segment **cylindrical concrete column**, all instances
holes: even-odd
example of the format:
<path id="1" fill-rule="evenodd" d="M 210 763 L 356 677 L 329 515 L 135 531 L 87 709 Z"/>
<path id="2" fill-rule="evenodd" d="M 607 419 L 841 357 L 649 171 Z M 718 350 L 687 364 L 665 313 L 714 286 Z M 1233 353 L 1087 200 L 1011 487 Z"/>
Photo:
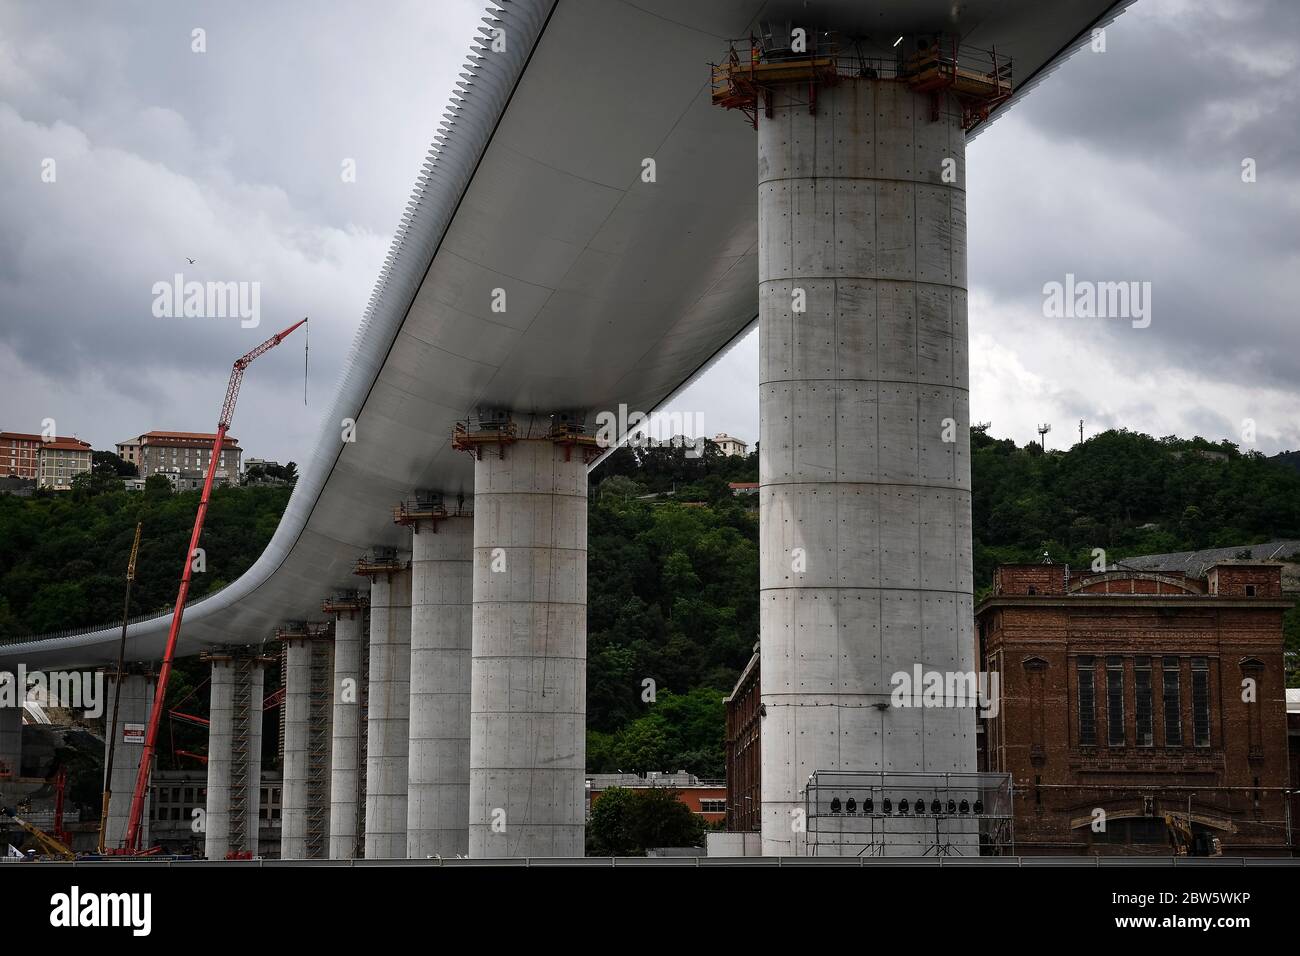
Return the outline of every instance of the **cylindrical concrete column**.
<path id="1" fill-rule="evenodd" d="M 335 622 L 334 691 L 331 759 L 329 859 L 352 859 L 360 855 L 360 831 L 364 808 L 361 766 L 362 736 L 366 728 L 362 719 L 365 688 L 362 664 L 368 654 L 368 638 L 364 613 L 358 600 L 351 609 L 338 611 Z"/>
<path id="2" fill-rule="evenodd" d="M 243 807 L 245 817 L 242 846 L 235 845 L 235 838 L 239 831 L 237 827 L 232 827 L 232 849 L 241 850 L 253 858 L 258 857 L 260 845 L 260 830 L 262 815 L 262 794 L 261 781 L 265 683 L 265 661 L 259 657 L 250 662 L 248 673 L 249 696 L 247 760 L 248 772 L 246 777 Z M 237 762 L 232 777 L 237 786 L 239 779 L 239 770 Z M 238 716 L 240 697 L 237 690 L 235 697 L 236 711 Z M 235 801 L 231 807 L 236 809 L 240 805 Z"/>
<path id="3" fill-rule="evenodd" d="M 416 520 L 412 526 L 412 593 L 409 780 L 407 856 L 414 859 L 468 854 L 472 608 L 473 600 L 473 518 L 466 516 Z"/>
<path id="4" fill-rule="evenodd" d="M 406 846 L 410 685 L 411 575 L 409 569 L 374 574 L 371 585 L 365 834 L 365 858 L 370 859 L 398 859 L 406 857 Z"/>
<path id="5" fill-rule="evenodd" d="M 205 823 L 205 856 L 211 860 L 226 859 L 230 854 L 257 857 L 261 804 L 261 758 L 264 670 L 264 660 L 246 651 L 210 656 L 212 667 Z"/>
<path id="6" fill-rule="evenodd" d="M 233 757 L 233 722 L 232 697 L 236 674 L 228 661 L 213 660 L 210 685 L 209 733 L 207 771 L 207 792 L 204 824 L 205 830 L 205 857 L 210 860 L 225 859 L 230 849 L 231 809 L 231 773 Z"/>
<path id="7" fill-rule="evenodd" d="M 120 711 L 116 721 L 116 739 L 111 784 L 112 795 L 105 834 L 105 847 L 118 848 L 124 839 L 156 686 L 156 677 L 152 674 L 127 672 L 122 679 Z M 117 674 L 112 670 L 105 673 L 105 758 L 109 742 L 107 737 L 114 725 L 114 699 L 116 695 Z M 146 793 L 141 824 L 141 846 L 150 846 L 150 817 L 151 793 Z"/>
<path id="8" fill-rule="evenodd" d="M 283 707 L 284 733 L 280 853 L 281 859 L 306 859 L 306 843 L 308 788 L 308 746 L 311 694 L 311 640 L 306 634 L 285 636 L 285 695 Z"/>
<path id="9" fill-rule="evenodd" d="M 758 110 L 758 207 L 759 212 L 761 603 L 763 853 L 776 856 L 803 852 L 798 817 L 808 776 L 815 771 L 973 771 L 975 763 L 974 712 L 957 707 L 890 708 L 891 675 L 914 669 L 969 672 L 973 667 L 967 328 L 964 135 L 953 103 L 939 100 L 939 119 L 932 119 L 932 100 L 899 81 L 842 77 L 838 85 L 821 89 L 810 114 L 806 84 L 775 89 L 770 117 Z M 820 833 L 818 854 L 834 854 Z"/>
<path id="10" fill-rule="evenodd" d="M 587 481 L 584 457 L 548 440 L 518 440 L 498 450 L 488 448 L 475 463 L 470 790 L 470 857 L 582 856 L 584 851 Z"/>
<path id="11" fill-rule="evenodd" d="M 20 776 L 21 763 L 22 719 L 23 707 L 0 707 L 0 780 L 15 779 Z"/>

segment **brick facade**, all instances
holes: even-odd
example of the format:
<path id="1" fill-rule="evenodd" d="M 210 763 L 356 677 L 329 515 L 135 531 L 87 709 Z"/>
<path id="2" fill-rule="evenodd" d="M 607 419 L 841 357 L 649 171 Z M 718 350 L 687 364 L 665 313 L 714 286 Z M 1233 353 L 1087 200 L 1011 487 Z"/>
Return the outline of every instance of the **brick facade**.
<path id="1" fill-rule="evenodd" d="M 727 785 L 726 831 L 759 831 L 761 816 L 761 696 L 758 646 L 726 702 L 725 754 Z"/>
<path id="2" fill-rule="evenodd" d="M 980 769 L 1011 773 L 1015 790 L 1015 836 L 1017 853 L 1170 854 L 1164 813 L 1190 814 L 1194 834 L 1217 838 L 1225 856 L 1287 853 L 1288 831 L 1284 792 L 1289 775 L 1281 616 L 1291 603 L 1282 596 L 1280 566 L 1219 564 L 1198 579 L 1177 573 L 1118 571 L 1077 575 L 1062 565 L 1016 565 L 997 568 L 993 594 L 977 608 L 977 656 L 985 670 L 998 673 L 1002 688 L 998 715 L 981 721 Z M 1105 832 L 1093 829 L 1099 810 L 1105 813 Z M 1254 701 L 1243 700 L 1248 682 L 1253 683 Z"/>

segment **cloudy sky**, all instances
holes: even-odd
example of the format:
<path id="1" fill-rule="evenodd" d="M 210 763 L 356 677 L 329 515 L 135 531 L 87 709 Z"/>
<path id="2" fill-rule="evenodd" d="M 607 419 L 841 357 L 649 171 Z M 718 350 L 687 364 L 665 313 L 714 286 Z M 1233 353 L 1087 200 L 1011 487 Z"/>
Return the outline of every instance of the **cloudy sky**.
<path id="1" fill-rule="evenodd" d="M 261 275 L 261 338 L 304 315 L 312 316 L 309 405 L 302 404 L 302 340 L 262 358 L 245 384 L 235 430 L 248 456 L 303 460 L 482 10 L 479 0 L 43 3 L 0 5 L 0 429 L 39 432 L 44 418 L 102 448 L 147 429 L 211 430 L 231 359 L 256 341 L 237 322 L 161 321 L 152 314 L 153 284 L 177 274 L 199 280 Z M 1082 51 L 970 145 L 968 177 L 972 414 L 999 435 L 1026 442 L 1040 421 L 1055 426 L 1048 445 L 1061 446 L 1107 427 L 1241 441 L 1243 419 L 1254 421 L 1259 451 L 1300 448 L 1300 228 L 1300 5 L 1291 0 L 1139 0 L 1107 31 L 1105 52 Z M 757 436 L 757 341 L 750 335 L 676 403 L 683 411 L 709 409 L 707 430 Z M 1044 317 L 1043 286 L 1068 274 L 1083 280 L 1150 282 L 1152 322 L 1144 329 L 1122 320 Z M 205 29 L 206 53 L 192 52 L 194 27 Z M 1256 182 L 1242 182 L 1246 159 L 1253 160 Z"/>

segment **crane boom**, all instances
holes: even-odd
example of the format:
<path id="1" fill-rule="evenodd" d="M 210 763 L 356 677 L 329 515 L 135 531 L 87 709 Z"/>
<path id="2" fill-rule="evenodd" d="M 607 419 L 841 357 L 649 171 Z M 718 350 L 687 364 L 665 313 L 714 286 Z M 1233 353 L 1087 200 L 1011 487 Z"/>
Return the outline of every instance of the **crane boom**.
<path id="1" fill-rule="evenodd" d="M 278 345 L 289 335 L 308 321 L 304 318 L 251 350 L 234 362 L 213 445 L 212 452 L 188 549 L 158 679 L 129 814 L 124 846 L 128 852 L 139 852 L 144 804 L 155 754 L 161 715 L 193 571 L 193 557 L 198 546 L 207 510 L 214 478 L 224 440 L 231 422 L 245 370 L 256 358 Z"/>
<path id="2" fill-rule="evenodd" d="M 18 826 L 30 835 L 45 855 L 69 861 L 76 861 L 76 855 L 64 843 L 18 816 L 15 810 L 11 808 L 0 808 L 0 814 L 9 818 Z"/>

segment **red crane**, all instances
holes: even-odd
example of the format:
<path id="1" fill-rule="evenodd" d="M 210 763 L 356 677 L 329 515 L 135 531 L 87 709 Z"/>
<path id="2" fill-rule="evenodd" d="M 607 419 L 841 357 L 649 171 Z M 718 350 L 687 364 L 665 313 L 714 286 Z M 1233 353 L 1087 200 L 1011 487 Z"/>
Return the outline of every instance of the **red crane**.
<path id="1" fill-rule="evenodd" d="M 71 836 L 64 828 L 65 793 L 67 782 L 67 772 L 65 767 L 60 766 L 55 777 L 55 803 L 53 823 L 53 836 L 66 846 L 71 846 Z"/>
<path id="2" fill-rule="evenodd" d="M 245 370 L 258 357 L 278 345 L 295 330 L 307 322 L 305 318 L 260 344 L 234 362 L 213 445 L 212 453 L 187 553 L 159 676 L 129 813 L 124 849 L 129 853 L 139 853 L 145 797 L 149 783 L 166 692 L 193 571 L 193 557 L 198 547 L 223 442 L 230 425 Z"/>

